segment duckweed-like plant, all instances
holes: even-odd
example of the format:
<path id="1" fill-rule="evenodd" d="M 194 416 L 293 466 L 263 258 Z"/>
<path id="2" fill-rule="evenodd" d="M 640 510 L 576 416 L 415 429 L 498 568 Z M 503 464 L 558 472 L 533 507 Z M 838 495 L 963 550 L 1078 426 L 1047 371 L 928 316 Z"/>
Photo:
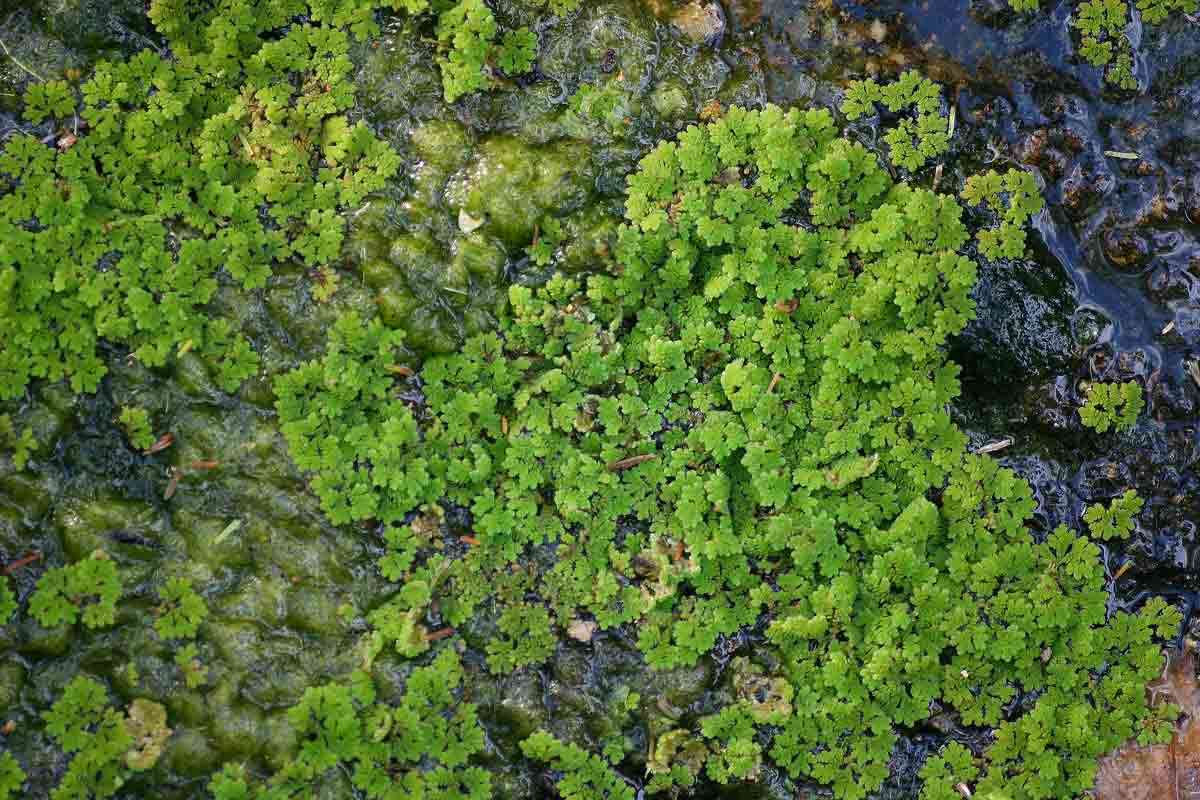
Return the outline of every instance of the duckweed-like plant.
<path id="1" fill-rule="evenodd" d="M 0 800 L 9 800 L 9 798 L 18 797 L 24 783 L 26 776 L 14 757 L 9 752 L 1 752 L 0 757 Z"/>
<path id="2" fill-rule="evenodd" d="M 10 415 L 4 413 L 0 418 L 0 441 L 6 450 L 10 450 L 13 465 L 18 471 L 24 470 L 28 463 L 30 457 L 35 451 L 37 444 L 32 428 L 26 427 L 18 434 Z"/>
<path id="3" fill-rule="evenodd" d="M 563 800 L 634 800 L 635 794 L 634 789 L 615 773 L 603 759 L 573 744 L 559 740 L 545 730 L 538 730 L 521 742 L 521 749 L 527 758 L 548 764 L 563 776 L 556 782 L 556 789 Z"/>
<path id="4" fill-rule="evenodd" d="M 17 600 L 9 585 L 9 580 L 6 575 L 0 578 L 0 626 L 7 624 L 18 608 Z"/>
<path id="5" fill-rule="evenodd" d="M 39 580 L 29 602 L 29 613 L 44 627 L 50 628 L 74 624 L 81 620 L 87 628 L 98 628 L 110 626 L 116 621 L 116 605 L 121 593 L 121 583 L 116 564 L 103 551 L 97 551 L 87 558 L 69 565 L 50 569 Z"/>
<path id="6" fill-rule="evenodd" d="M 195 689 L 204 685 L 208 678 L 208 669 L 200 660 L 198 646 L 193 642 L 178 649 L 173 660 L 182 673 L 185 685 L 190 689 Z"/>
<path id="7" fill-rule="evenodd" d="M 564 229 L 561 221 L 552 217 L 544 217 L 539 225 L 535 239 L 525 251 L 534 264 L 544 267 L 553 263 L 556 252 L 564 242 Z"/>
<path id="8" fill-rule="evenodd" d="M 221 387 L 231 392 L 257 371 L 258 354 L 229 320 L 211 317 L 207 309 L 225 284 L 248 290 L 263 288 L 275 263 L 296 259 L 318 270 L 317 297 L 327 297 L 337 283 L 325 267 L 339 256 L 345 227 L 341 212 L 382 187 L 399 166 L 399 157 L 362 122 L 352 123 L 344 114 L 354 103 L 350 41 L 378 32 L 375 15 L 380 6 L 422 14 L 431 9 L 425 0 L 286 0 L 270 3 L 221 0 L 198 9 L 182 0 L 153 0 L 148 15 L 170 47 L 172 58 L 146 49 L 125 62 L 101 62 L 79 87 L 61 80 L 31 85 L 25 93 L 25 117 L 33 123 L 52 122 L 71 131 L 46 144 L 30 133 L 9 137 L 0 153 L 0 373 L 0 399 L 16 398 L 34 378 L 69 379 L 75 391 L 94 391 L 107 369 L 96 349 L 102 339 L 122 345 L 147 366 L 160 366 L 191 350 L 206 358 Z M 496 41 L 499 27 L 483 0 L 460 0 L 441 11 L 438 27 L 443 83 L 448 101 L 491 85 L 490 62 L 511 73 L 528 71 L 536 53 L 536 36 L 523 27 Z"/>
<path id="9" fill-rule="evenodd" d="M 1104 75 L 1107 82 L 1122 89 L 1131 90 L 1139 88 L 1134 74 L 1133 47 L 1125 31 L 1131 22 L 1129 4 L 1124 0 L 1085 0 L 1080 2 L 1071 24 L 1080 34 L 1079 54 L 1091 65 L 1104 68 Z M 1137 0 L 1136 5 L 1144 24 L 1158 25 L 1173 15 L 1194 15 L 1200 5 L 1197 0 Z M 1009 0 L 1009 5 L 1017 12 L 1037 11 L 1040 0 Z"/>
<path id="10" fill-rule="evenodd" d="M 108 704 L 107 693 L 101 684 L 84 676 L 77 676 L 65 688 L 63 694 L 44 715 L 48 735 L 72 758 L 65 774 L 50 795 L 53 800 L 103 799 L 115 795 L 124 783 L 129 772 L 124 757 L 136 744 L 127 729 L 124 715 Z"/>
<path id="11" fill-rule="evenodd" d="M 1089 506 L 1083 516 L 1093 536 L 1098 539 L 1105 540 L 1116 538 L 1128 538 L 1134 527 L 1134 519 L 1143 508 L 1143 500 L 1132 489 L 1113 499 L 1107 508 L 1099 504 Z"/>
<path id="12" fill-rule="evenodd" d="M 543 606 L 518 603 L 505 608 L 498 621 L 498 634 L 487 645 L 489 667 L 494 673 L 505 674 L 525 665 L 544 662 L 554 651 L 557 641 L 547 609 Z"/>
<path id="13" fill-rule="evenodd" d="M 158 635 L 164 639 L 183 639 L 195 637 L 208 612 L 204 599 L 195 591 L 190 580 L 183 578 L 170 578 L 159 591 L 162 602 L 154 627 Z"/>
<path id="14" fill-rule="evenodd" d="M 1080 33 L 1081 38 L 1080 55 L 1090 64 L 1105 68 L 1105 80 L 1124 89 L 1134 89 L 1138 86 L 1133 71 L 1133 56 L 1131 46 L 1124 32 L 1128 21 L 1128 8 L 1124 0 L 1089 0 L 1080 4 L 1072 24 Z"/>
<path id="15" fill-rule="evenodd" d="M 883 137 L 889 148 L 888 153 L 892 164 L 914 171 L 949 149 L 949 134 L 948 121 L 941 116 L 941 93 L 938 85 L 914 71 L 906 71 L 895 82 L 881 85 L 872 79 L 852 82 L 847 89 L 842 105 L 842 113 L 851 121 L 875 113 L 875 106 L 882 104 L 892 115 L 912 111 L 914 116 L 901 118 L 885 132 Z"/>
<path id="16" fill-rule="evenodd" d="M 538 41 L 536 34 L 524 28 L 507 32 L 504 36 L 497 57 L 498 66 L 506 73 L 512 75 L 526 73 L 532 68 L 536 55 Z"/>
<path id="17" fill-rule="evenodd" d="M 1172 15 L 1194 15 L 1200 7 L 1198 0 L 1137 0 L 1137 6 L 1144 21 L 1151 24 L 1158 24 L 1165 21 Z"/>
<path id="18" fill-rule="evenodd" d="M 1125 431 L 1131 429 L 1144 408 L 1144 401 L 1142 389 L 1134 380 L 1120 383 L 1094 383 L 1088 385 L 1086 399 L 1079 411 L 1081 420 L 1084 425 L 1098 433 L 1104 433 L 1111 429 L 1115 431 Z"/>
<path id="19" fill-rule="evenodd" d="M 393 599 L 373 612 L 374 646 L 416 656 L 452 629 L 428 630 L 434 597 L 441 624 L 460 625 L 490 597 L 534 621 L 545 615 L 560 627 L 587 614 L 604 629 L 634 622 L 639 648 L 656 669 L 693 664 L 724 637 L 762 621 L 781 667 L 762 680 L 779 703 L 758 710 L 749 695 L 662 748 L 708 762 L 701 736 L 715 742 L 706 773 L 717 781 L 751 777 L 767 757 L 793 777 L 829 784 L 838 798 L 861 798 L 884 781 L 898 727 L 918 723 L 936 702 L 955 710 L 964 724 L 995 727 L 995 741 L 978 756 L 951 750 L 928 768 L 927 799 L 962 781 L 1021 800 L 1075 796 L 1090 786 L 1097 756 L 1139 731 L 1147 712 L 1144 687 L 1161 662 L 1152 636 L 1172 631 L 1178 616 L 1160 600 L 1109 619 L 1098 548 L 1063 527 L 1039 543 L 1024 527 L 1035 506 L 1028 484 L 984 458 L 969 455 L 946 410 L 959 384 L 942 346 L 971 318 L 975 265 L 958 252 L 969 238 L 955 199 L 893 182 L 866 148 L 840 137 L 827 111 L 759 111 L 737 109 L 652 150 L 631 178 L 614 271 L 510 288 L 511 314 L 497 332 L 472 336 L 458 353 L 428 359 L 420 371 L 425 402 L 415 407 L 394 396 L 404 340 L 378 323 L 347 315 L 334 326 L 326 355 L 277 380 L 278 412 L 290 448 L 334 522 L 373 520 L 389 525 L 387 577 L 402 584 Z M 523 746 L 527 755 L 575 777 L 559 792 L 584 797 L 625 792 L 587 753 L 539 733 Z M 471 547 L 450 548 L 424 513 L 443 501 L 471 510 Z M 556 561 L 542 570 L 510 568 L 549 543 Z M 696 772 L 661 767 L 656 787 L 688 782 Z M 1026 713 L 1009 716 L 1018 695 L 1030 698 Z M 501 611 L 502 638 L 517 630 Z"/>
<path id="20" fill-rule="evenodd" d="M 1025 224 L 1045 206 L 1033 174 L 1022 170 L 1011 169 L 1003 174 L 990 170 L 986 173 L 969 177 L 960 195 L 968 205 L 984 205 L 1001 219 L 998 227 L 979 231 L 976 236 L 980 253 L 989 259 L 1006 258 L 1021 258 L 1025 253 L 1026 233 Z"/>
<path id="21" fill-rule="evenodd" d="M 311 485 L 331 520 L 338 524 L 367 518 L 395 523 L 424 499 L 424 486 L 431 477 L 422 473 L 424 462 L 416 454 L 419 439 L 416 421 L 409 407 L 392 395 L 394 371 L 403 341 L 402 332 L 389 330 L 377 319 L 365 324 L 355 315 L 342 316 L 330 332 L 326 354 L 320 362 L 311 362 L 279 378 L 275 385 L 281 428 L 289 443 L 292 457 L 299 468 L 317 473 Z"/>
<path id="22" fill-rule="evenodd" d="M 407 678 L 404 696 L 395 706 L 378 699 L 370 677 L 358 672 L 349 683 L 311 687 L 287 714 L 301 743 L 297 755 L 265 784 L 257 783 L 242 767 L 228 766 L 209 784 L 216 800 L 297 800 L 316 796 L 316 788 L 329 773 L 344 770 L 363 797 L 379 800 L 422 798 L 429 800 L 487 800 L 491 795 L 489 774 L 478 766 L 466 766 L 469 759 L 483 749 L 484 741 L 473 704 L 460 702 L 455 695 L 464 674 L 455 651 L 444 648 L 428 666 L 416 669 Z"/>
<path id="23" fill-rule="evenodd" d="M 492 66 L 509 75 L 518 75 L 530 71 L 536 59 L 537 35 L 525 26 L 503 32 L 490 7 L 482 0 L 458 0 L 445 6 L 438 17 L 437 34 L 440 51 L 438 59 L 446 102 L 454 102 L 464 95 L 487 89 L 493 83 Z M 552 0 L 549 4 L 554 14 L 562 14 L 574 9 L 579 0 Z M 410 4 L 424 10 L 429 4 L 423 2 Z"/>
<path id="24" fill-rule="evenodd" d="M 228 320 L 210 318 L 206 308 L 224 282 L 250 290 L 264 285 L 274 263 L 294 258 L 315 266 L 338 256 L 345 225 L 338 212 L 380 188 L 397 167 L 400 159 L 362 123 L 351 124 L 343 113 L 353 104 L 348 32 L 320 21 L 342 24 L 352 17 L 359 36 L 373 30 L 374 2 L 354 2 L 334 15 L 325 2 L 298 0 L 270 3 L 224 0 L 197 9 L 181 0 L 153 0 L 148 14 L 171 47 L 172 59 L 146 49 L 125 62 L 101 62 L 80 88 L 79 133 L 48 147 L 32 134 L 8 138 L 0 155 L 0 369 L 0 399 L 17 397 L 32 378 L 68 379 L 76 391 L 93 391 L 106 369 L 96 347 L 102 338 L 125 346 L 147 366 L 158 366 L 191 349 L 207 358 L 221 385 L 230 391 L 257 369 L 257 353 Z M 74 91 L 52 84 L 29 89 L 25 111 L 31 121 L 49 117 L 73 129 Z"/>
<path id="25" fill-rule="evenodd" d="M 463 95 L 485 88 L 489 81 L 486 65 L 498 32 L 498 25 L 492 12 L 482 0 L 462 0 L 442 13 L 439 19 L 438 40 L 446 52 L 439 58 L 445 98 L 449 102 L 453 102 Z"/>
<path id="26" fill-rule="evenodd" d="M 1080 54 L 1089 64 L 1104 68 L 1105 79 L 1111 84 L 1127 90 L 1138 89 L 1138 82 L 1134 73 L 1133 48 L 1126 31 L 1131 22 L 1129 6 L 1124 0 L 1087 0 L 1080 4 L 1072 24 L 1080 33 Z M 1137 5 L 1143 23 L 1155 25 L 1163 22 L 1172 15 L 1195 14 L 1200 4 L 1195 0 L 1138 0 Z"/>
<path id="27" fill-rule="evenodd" d="M 76 90 L 63 79 L 29 85 L 24 96 L 25 107 L 24 116 L 28 121 L 37 124 L 48 118 L 69 119 L 76 113 Z"/>
<path id="28" fill-rule="evenodd" d="M 123 429 L 130 444 L 135 449 L 145 451 L 151 447 L 156 440 L 152 430 L 149 413 L 146 409 L 139 407 L 123 407 L 119 413 L 118 421 Z"/>
<path id="29" fill-rule="evenodd" d="M 745 704 L 737 703 L 725 707 L 715 714 L 705 717 L 701 722 L 701 729 L 705 738 L 714 741 L 706 761 L 706 772 L 711 779 L 721 784 L 728 784 L 736 780 L 752 779 L 756 777 L 761 763 L 762 747 L 756 740 L 756 722 Z M 770 721 L 777 723 L 784 720 L 776 718 Z"/>

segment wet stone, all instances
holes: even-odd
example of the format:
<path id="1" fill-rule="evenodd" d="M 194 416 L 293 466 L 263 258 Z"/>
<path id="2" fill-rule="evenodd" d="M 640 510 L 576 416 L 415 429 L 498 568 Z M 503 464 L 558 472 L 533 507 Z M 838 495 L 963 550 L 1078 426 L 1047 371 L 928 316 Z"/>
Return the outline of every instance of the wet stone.
<path id="1" fill-rule="evenodd" d="M 1145 237 L 1131 230 L 1110 227 L 1105 230 L 1101 237 L 1101 246 L 1107 260 L 1116 268 L 1123 271 L 1135 271 L 1146 263 L 1150 255 L 1150 247 Z"/>
<path id="2" fill-rule="evenodd" d="M 495 706 L 488 709 L 492 718 L 506 733 L 506 739 L 513 742 L 520 741 L 544 724 L 547 718 L 547 710 L 543 702 L 543 688 L 539 677 L 533 670 L 521 670 L 509 676 L 503 680 L 502 694 Z"/>
<path id="3" fill-rule="evenodd" d="M 1193 346 L 1200 345 L 1200 306 L 1191 303 L 1178 307 L 1175 312 L 1173 334 L 1179 337 L 1187 344 Z"/>
<path id="4" fill-rule="evenodd" d="M 1062 203 L 1066 211 L 1075 219 L 1082 219 L 1095 208 L 1098 203 L 1115 189 L 1116 181 L 1110 172 L 1088 169 L 1077 163 L 1067 174 L 1060 184 Z"/>
<path id="5" fill-rule="evenodd" d="M 721 5 L 716 2 L 703 2 L 692 0 L 677 10 L 671 18 L 671 23 L 695 44 L 702 44 L 712 47 L 718 45 L 724 33 L 726 24 L 725 14 Z"/>
<path id="6" fill-rule="evenodd" d="M 1103 312 L 1095 308 L 1081 307 L 1071 316 L 1071 329 L 1077 348 L 1081 351 L 1107 338 L 1112 336 L 1112 322 Z"/>
<path id="7" fill-rule="evenodd" d="M 1167 264 L 1157 264 L 1145 275 L 1146 295 L 1158 303 L 1165 304 L 1170 301 L 1188 299 L 1192 293 L 1192 287 L 1195 281 L 1189 274 Z"/>
<path id="8" fill-rule="evenodd" d="M 329 595 L 327 590 L 312 588 L 297 588 L 289 592 L 287 600 L 287 622 L 290 627 L 314 635 L 328 637 L 335 636 L 341 631 L 342 623 L 337 611 L 337 599 Z"/>
<path id="9" fill-rule="evenodd" d="M 224 702 L 211 702 L 220 696 L 218 691 L 210 701 L 210 707 L 213 713 L 209 725 L 211 740 L 224 759 L 243 759 L 251 757 L 258 753 L 265 743 L 268 731 L 263 723 L 263 713 L 253 706 L 239 701 L 228 705 Z"/>
<path id="10" fill-rule="evenodd" d="M 1147 400 L 1153 416 L 1160 421 L 1170 420 L 1183 421 L 1194 418 L 1200 409 L 1200 397 L 1195 381 L 1186 373 L 1178 378 L 1166 377 L 1155 381 L 1150 390 Z"/>
<path id="11" fill-rule="evenodd" d="M 1004 0 L 970 0 L 968 11 L 971 17 L 981 24 L 996 28 L 1000 28 L 1011 23 L 1015 16 L 1009 3 Z"/>
<path id="12" fill-rule="evenodd" d="M 178 687 L 163 699 L 169 711 L 171 721 L 186 726 L 201 726 L 207 719 L 209 714 L 204 695 L 201 691 L 189 690 L 182 690 Z"/>
<path id="13" fill-rule="evenodd" d="M 183 776 L 199 777 L 210 773 L 220 766 L 220 756 L 212 747 L 207 736 L 200 730 L 176 727 L 174 733 L 167 743 L 163 759 L 168 768 Z"/>
<path id="14" fill-rule="evenodd" d="M 713 671 L 711 661 L 702 658 L 697 664 L 691 667 L 681 667 L 655 674 L 651 691 L 662 696 L 664 700 L 676 709 L 685 709 L 697 701 L 709 687 L 713 678 Z"/>
<path id="15" fill-rule="evenodd" d="M 962 366 L 965 378 L 992 384 L 1016 380 L 1026 381 L 1062 368 L 1069 360 L 1074 349 L 1069 316 L 1069 301 L 1064 286 L 1045 266 L 1023 262 L 1001 267 L 986 260 L 980 263 L 979 278 L 973 294 L 976 304 L 976 317 L 952 343 L 953 359 Z"/>
<path id="16" fill-rule="evenodd" d="M 76 626 L 64 625 L 54 628 L 44 628 L 31 618 L 23 618 L 20 623 L 21 637 L 20 651 L 25 654 L 37 656 L 60 656 L 66 653 L 75 639 L 76 633 Z"/>
<path id="17" fill-rule="evenodd" d="M 4 715 L 14 709 L 26 680 L 26 668 L 16 660 L 11 658 L 0 663 L 0 725 L 6 720 Z"/>
<path id="18" fill-rule="evenodd" d="M 282 769 L 290 759 L 294 758 L 298 747 L 298 739 L 295 729 L 285 711 L 280 710 L 267 715 L 265 723 L 266 739 L 262 755 L 265 762 L 273 769 Z"/>

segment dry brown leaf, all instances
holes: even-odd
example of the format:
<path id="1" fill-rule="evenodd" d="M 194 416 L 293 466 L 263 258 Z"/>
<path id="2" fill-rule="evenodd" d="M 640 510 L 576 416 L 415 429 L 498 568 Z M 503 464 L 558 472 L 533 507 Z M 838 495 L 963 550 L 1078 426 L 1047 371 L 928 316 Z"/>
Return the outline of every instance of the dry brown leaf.
<path id="1" fill-rule="evenodd" d="M 1200 796 L 1200 687 L 1197 683 L 1195 657 L 1193 649 L 1187 646 L 1181 656 L 1176 650 L 1171 654 L 1162 675 L 1147 686 L 1152 704 L 1175 703 L 1184 713 L 1173 740 L 1168 744 L 1145 747 L 1130 743 L 1101 759 L 1093 792 L 1094 800 L 1191 800 Z"/>
<path id="2" fill-rule="evenodd" d="M 575 640 L 586 643 L 591 641 L 598 627 L 594 621 L 575 620 L 570 623 L 567 629 L 568 635 Z"/>

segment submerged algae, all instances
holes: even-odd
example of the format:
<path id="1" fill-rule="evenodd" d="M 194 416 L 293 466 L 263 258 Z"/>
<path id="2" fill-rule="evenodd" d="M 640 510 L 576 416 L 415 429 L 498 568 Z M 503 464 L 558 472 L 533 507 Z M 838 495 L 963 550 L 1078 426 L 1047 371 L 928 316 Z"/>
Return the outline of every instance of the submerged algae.
<path id="1" fill-rule="evenodd" d="M 0 659 L 6 717 L 17 724 L 4 746 L 20 753 L 34 787 L 50 787 L 62 763 L 37 733 L 37 708 L 46 708 L 70 675 L 80 669 L 107 678 L 123 696 L 166 704 L 174 732 L 154 770 L 133 778 L 124 791 L 137 793 L 152 785 L 157 797 L 196 797 L 207 773 L 227 760 L 259 761 L 277 768 L 290 756 L 296 743 L 284 711 L 299 699 L 305 687 L 345 673 L 357 662 L 350 643 L 365 630 L 363 615 L 389 590 L 378 578 L 373 563 L 383 541 L 368 530 L 365 538 L 347 537 L 329 526 L 307 497 L 268 415 L 259 410 L 271 402 L 258 388 L 271 376 L 322 349 L 330 319 L 353 307 L 369 314 L 385 291 L 359 279 L 359 266 L 352 253 L 345 264 L 345 279 L 329 304 L 315 301 L 304 269 L 281 267 L 261 294 L 222 287 L 215 304 L 216 313 L 238 321 L 262 358 L 262 371 L 231 398 L 214 383 L 209 367 L 190 353 L 169 370 L 147 370 L 120 353 L 107 352 L 111 372 L 94 398 L 74 398 L 54 385 L 12 405 L 19 426 L 31 426 L 38 444 L 31 471 L 2 476 L 5 515 L 0 549 L 9 563 L 36 548 L 42 560 L 15 571 L 11 584 L 24 601 L 44 564 L 59 564 L 102 546 L 120 565 L 127 589 L 118 626 L 111 632 L 50 631 L 29 623 L 2 626 L 5 654 Z M 416 188 L 404 200 L 372 200 L 395 210 L 403 201 L 416 204 L 398 213 L 407 221 L 398 229 L 393 222 L 379 223 L 390 240 L 381 254 L 389 258 L 395 250 L 406 267 L 426 257 L 424 274 L 411 276 L 422 297 L 438 303 L 427 327 L 427 345 L 450 348 L 467 332 L 490 326 L 498 312 L 488 294 L 503 301 L 502 284 L 536 221 L 509 215 L 508 226 L 465 235 L 454 227 L 454 209 L 444 203 L 444 187 L 458 173 L 467 169 L 470 147 L 463 145 L 466 127 L 433 121 L 412 135 L 414 163 L 409 179 Z M 620 164 L 609 166 L 602 181 L 589 165 L 592 154 L 581 143 L 527 143 L 482 129 L 467 136 L 497 163 L 517 165 L 522 158 L 541 159 L 540 151 L 558 152 L 555 170 L 583 168 L 584 179 L 557 180 L 556 172 L 543 169 L 546 187 L 561 184 L 594 227 L 609 226 L 612 218 L 594 204 L 593 184 L 608 185 L 610 197 L 622 182 Z M 201 588 L 212 613 L 201 626 L 196 661 L 207 669 L 207 679 L 194 690 L 173 660 L 177 649 L 146 632 L 157 588 L 167 575 L 185 575 Z M 174 432 L 175 445 L 151 456 L 130 450 L 117 423 L 117 409 L 133 402 L 152 408 L 157 430 Z M 524 176 L 498 176 L 497 189 L 509 198 L 525 195 Z M 406 81 L 420 95 L 420 81 L 429 73 L 424 53 L 407 70 Z M 583 16 L 622 25 L 617 5 Z M 403 141 L 408 130 L 402 118 L 418 107 L 405 101 L 393 125 Z M 440 100 L 427 97 L 429 116 L 452 118 Z M 386 102 L 366 109 L 383 131 Z M 364 79 L 378 50 L 364 52 Z M 382 659 L 377 670 L 383 676 L 399 666 Z M 443 212 L 443 220 L 431 224 L 427 207 Z M 553 197 L 539 211 L 558 211 Z M 467 287 L 467 298 L 443 290 Z M 393 80 L 379 82 L 384 88 L 402 85 Z M 538 702 L 539 725 L 547 712 Z"/>

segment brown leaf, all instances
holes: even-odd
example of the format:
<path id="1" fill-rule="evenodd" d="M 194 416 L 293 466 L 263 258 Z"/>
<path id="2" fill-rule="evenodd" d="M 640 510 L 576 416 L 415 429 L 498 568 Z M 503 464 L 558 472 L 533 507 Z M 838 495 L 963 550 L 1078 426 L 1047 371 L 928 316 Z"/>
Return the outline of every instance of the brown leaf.
<path id="1" fill-rule="evenodd" d="M 429 642 L 437 641 L 454 635 L 456 631 L 451 627 L 444 627 L 444 628 L 424 634 L 424 641 Z"/>
<path id="2" fill-rule="evenodd" d="M 1160 677 L 1148 685 L 1149 698 L 1152 704 L 1165 702 L 1177 704 L 1183 713 L 1193 718 L 1200 717 L 1200 686 L 1197 682 L 1195 652 L 1191 646 L 1186 646 L 1182 654 L 1177 651 L 1172 651 Z"/>
<path id="3" fill-rule="evenodd" d="M 597 629 L 597 623 L 592 621 L 578 620 L 574 620 L 568 625 L 567 632 L 570 637 L 578 641 L 587 643 L 591 641 Z"/>
<path id="4" fill-rule="evenodd" d="M 4 574 L 11 574 L 17 570 L 36 562 L 42 558 L 42 552 L 34 550 L 23 557 L 9 564 L 2 570 Z"/>
<path id="5" fill-rule="evenodd" d="M 168 448 L 174 443 L 174 438 L 173 434 L 168 432 L 164 434 L 148 448 L 143 451 L 145 455 L 152 455 Z"/>
<path id="6" fill-rule="evenodd" d="M 1149 684 L 1147 690 L 1152 704 L 1176 703 L 1185 713 L 1170 744 L 1142 747 L 1132 741 L 1100 761 L 1093 793 L 1095 800 L 1188 800 L 1200 796 L 1200 713 L 1200 688 L 1197 684 L 1195 658 L 1191 647 L 1186 647 L 1183 653 L 1174 650 L 1168 657 L 1162 676 Z"/>

